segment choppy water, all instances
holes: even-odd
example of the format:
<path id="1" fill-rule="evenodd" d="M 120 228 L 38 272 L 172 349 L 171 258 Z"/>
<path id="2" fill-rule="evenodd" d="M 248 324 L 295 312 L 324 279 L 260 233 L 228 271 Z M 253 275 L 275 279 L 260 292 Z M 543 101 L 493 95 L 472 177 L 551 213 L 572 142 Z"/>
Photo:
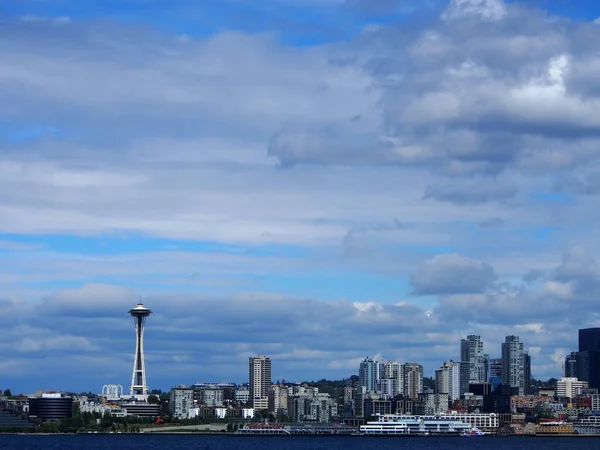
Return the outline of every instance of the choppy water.
<path id="1" fill-rule="evenodd" d="M 382 450 L 450 450 L 465 449 L 492 450 L 527 450 L 535 448 L 547 450 L 600 450 L 600 438 L 546 438 L 524 437 L 500 438 L 437 438 L 433 437 L 419 438 L 393 437 L 242 437 L 203 435 L 165 435 L 161 436 L 131 435 L 94 435 L 70 436 L 56 435 L 52 436 L 0 435 L 0 449 L 37 450 L 118 450 L 122 449 L 129 450 L 239 450 L 353 450 L 357 449 Z"/>

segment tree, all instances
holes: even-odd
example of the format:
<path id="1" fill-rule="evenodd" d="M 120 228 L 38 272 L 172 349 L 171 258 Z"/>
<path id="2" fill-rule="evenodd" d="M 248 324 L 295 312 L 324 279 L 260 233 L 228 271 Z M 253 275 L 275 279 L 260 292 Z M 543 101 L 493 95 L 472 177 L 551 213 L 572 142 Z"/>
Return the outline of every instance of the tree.
<path id="1" fill-rule="evenodd" d="M 147 399 L 148 403 L 153 404 L 160 404 L 160 401 L 157 395 L 154 394 L 150 394 Z"/>
<path id="2" fill-rule="evenodd" d="M 9 390 L 11 389 L 6 389 L 3 394 L 4 396 L 11 397 L 12 395 L 11 391 Z"/>

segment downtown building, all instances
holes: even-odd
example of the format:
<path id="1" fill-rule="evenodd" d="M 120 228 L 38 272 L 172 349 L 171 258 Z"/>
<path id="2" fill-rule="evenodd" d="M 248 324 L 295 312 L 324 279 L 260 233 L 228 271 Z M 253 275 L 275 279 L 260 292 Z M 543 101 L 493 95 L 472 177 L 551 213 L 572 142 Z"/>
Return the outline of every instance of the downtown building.
<path id="1" fill-rule="evenodd" d="M 271 361 L 269 357 L 260 355 L 258 356 L 249 358 L 249 399 L 255 411 L 269 409 L 269 391 L 270 393 L 272 383 L 271 378 Z"/>
<path id="2" fill-rule="evenodd" d="M 465 394 L 465 388 L 464 383 L 461 383 L 461 367 L 466 367 L 465 363 L 453 361 L 446 361 L 440 368 L 435 370 L 435 392 L 439 394 L 448 394 L 448 398 L 450 402 L 453 402 L 460 399 L 461 395 Z M 465 373 L 464 368 L 462 372 Z"/>
<path id="3" fill-rule="evenodd" d="M 531 360 L 529 355 L 525 352 L 524 347 L 518 336 L 506 336 L 505 341 L 502 345 L 502 382 L 512 388 L 517 389 L 519 396 L 528 395 L 530 391 L 531 375 Z"/>
<path id="4" fill-rule="evenodd" d="M 359 389 L 363 392 L 377 392 L 378 384 L 381 378 L 381 363 L 369 357 L 368 357 L 360 363 L 359 370 Z"/>
<path id="5" fill-rule="evenodd" d="M 579 329 L 579 353 L 575 356 L 577 363 L 576 362 L 577 370 L 576 376 L 581 381 L 587 381 L 590 388 L 600 388 L 600 328 Z"/>
<path id="6" fill-rule="evenodd" d="M 413 399 L 418 399 L 418 395 L 423 392 L 423 374 L 424 376 L 423 366 L 417 363 L 407 363 L 403 365 L 404 385 L 404 396 Z"/>
<path id="7" fill-rule="evenodd" d="M 484 353 L 484 347 L 480 335 L 468 335 L 466 339 L 462 339 L 460 348 L 461 358 L 461 362 L 467 363 L 469 368 L 468 377 L 468 383 L 483 383 L 488 381 L 488 355 Z"/>

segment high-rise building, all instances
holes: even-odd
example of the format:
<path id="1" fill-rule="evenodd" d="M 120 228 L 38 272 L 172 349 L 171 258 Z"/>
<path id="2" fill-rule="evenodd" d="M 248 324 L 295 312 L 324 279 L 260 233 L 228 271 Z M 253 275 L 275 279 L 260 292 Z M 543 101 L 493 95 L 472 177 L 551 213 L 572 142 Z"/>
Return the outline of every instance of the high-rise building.
<path id="1" fill-rule="evenodd" d="M 404 394 L 404 377 L 402 365 L 397 361 L 390 361 L 381 364 L 381 389 L 382 394 L 394 397 L 399 394 Z"/>
<path id="2" fill-rule="evenodd" d="M 523 353 L 524 362 L 523 367 L 524 365 L 524 395 L 531 395 L 531 359 L 530 355 L 526 352 Z"/>
<path id="3" fill-rule="evenodd" d="M 579 351 L 573 352 L 566 356 L 564 364 L 564 378 L 576 378 L 581 381 L 589 381 L 590 375 L 589 353 L 586 351 Z"/>
<path id="4" fill-rule="evenodd" d="M 269 409 L 268 395 L 271 388 L 271 361 L 269 357 L 260 355 L 258 356 L 249 358 L 249 382 L 250 400 L 255 410 Z"/>
<path id="5" fill-rule="evenodd" d="M 420 364 L 416 363 L 407 363 L 403 365 L 404 379 L 404 395 L 412 399 L 418 399 L 418 394 L 423 392 L 423 368 Z"/>
<path id="6" fill-rule="evenodd" d="M 483 343 L 480 336 L 476 335 L 468 335 L 466 339 L 461 340 L 461 361 L 469 363 L 469 382 L 480 383 L 487 381 L 486 372 L 486 356 L 484 353 Z"/>
<path id="7" fill-rule="evenodd" d="M 502 383 L 502 358 L 489 358 L 489 364 L 488 381 L 490 384 L 492 390 L 495 390 L 497 386 Z"/>
<path id="8" fill-rule="evenodd" d="M 441 394 L 448 394 L 449 401 L 452 401 L 460 399 L 461 391 L 460 375 L 461 363 L 453 361 L 445 361 L 441 368 L 435 370 L 435 392 Z"/>
<path id="9" fill-rule="evenodd" d="M 381 379 L 381 364 L 377 361 L 368 357 L 360 363 L 359 372 L 359 387 L 365 392 L 376 392 L 377 390 L 378 381 Z"/>
<path id="10" fill-rule="evenodd" d="M 578 352 L 572 352 L 565 357 L 564 365 L 563 370 L 565 378 L 578 378 L 577 367 L 577 356 Z"/>
<path id="11" fill-rule="evenodd" d="M 520 395 L 525 395 L 528 385 L 526 378 L 526 364 L 530 367 L 529 360 L 529 356 L 525 354 L 523 343 L 521 343 L 519 337 L 510 335 L 512 336 L 506 336 L 505 341 L 502 345 L 502 382 L 513 388 L 518 388 Z"/>
<path id="12" fill-rule="evenodd" d="M 583 377 L 578 379 L 582 381 L 588 381 L 589 387 L 594 388 L 600 388 L 600 328 L 579 329 L 579 352 L 586 352 L 588 369 L 586 374 L 579 374 Z M 582 354 L 582 358 L 586 357 Z"/>

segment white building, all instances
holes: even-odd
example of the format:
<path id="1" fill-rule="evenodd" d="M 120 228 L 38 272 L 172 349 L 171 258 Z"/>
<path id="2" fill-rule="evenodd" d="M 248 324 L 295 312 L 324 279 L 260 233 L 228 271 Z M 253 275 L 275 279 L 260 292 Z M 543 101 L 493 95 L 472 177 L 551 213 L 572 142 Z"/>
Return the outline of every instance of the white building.
<path id="1" fill-rule="evenodd" d="M 391 398 L 404 393 L 404 375 L 403 366 L 397 361 L 390 361 L 381 364 L 380 393 Z"/>
<path id="2" fill-rule="evenodd" d="M 445 361 L 441 368 L 435 370 L 435 389 L 436 393 L 447 393 L 450 401 L 459 400 L 462 393 L 461 390 L 461 363 L 453 361 Z"/>
<path id="3" fill-rule="evenodd" d="M 556 396 L 560 398 L 561 397 L 571 398 L 576 397 L 580 395 L 582 390 L 583 389 L 588 387 L 588 383 L 584 381 L 580 381 L 576 378 L 568 377 L 564 377 L 557 381 L 556 388 Z"/>
<path id="4" fill-rule="evenodd" d="M 272 385 L 271 378 L 271 361 L 269 357 L 260 355 L 258 356 L 249 358 L 249 380 L 250 400 L 255 410 L 261 410 L 268 409 L 268 395 Z"/>
<path id="5" fill-rule="evenodd" d="M 189 411 L 194 404 L 193 397 L 194 390 L 187 386 L 180 385 L 171 389 L 169 407 L 174 418 L 184 419 L 189 417 Z"/>
<path id="6" fill-rule="evenodd" d="M 450 418 L 461 421 L 481 430 L 494 430 L 500 427 L 499 415 L 495 413 L 462 413 L 453 411 L 449 413 L 440 415 L 441 418 Z"/>

